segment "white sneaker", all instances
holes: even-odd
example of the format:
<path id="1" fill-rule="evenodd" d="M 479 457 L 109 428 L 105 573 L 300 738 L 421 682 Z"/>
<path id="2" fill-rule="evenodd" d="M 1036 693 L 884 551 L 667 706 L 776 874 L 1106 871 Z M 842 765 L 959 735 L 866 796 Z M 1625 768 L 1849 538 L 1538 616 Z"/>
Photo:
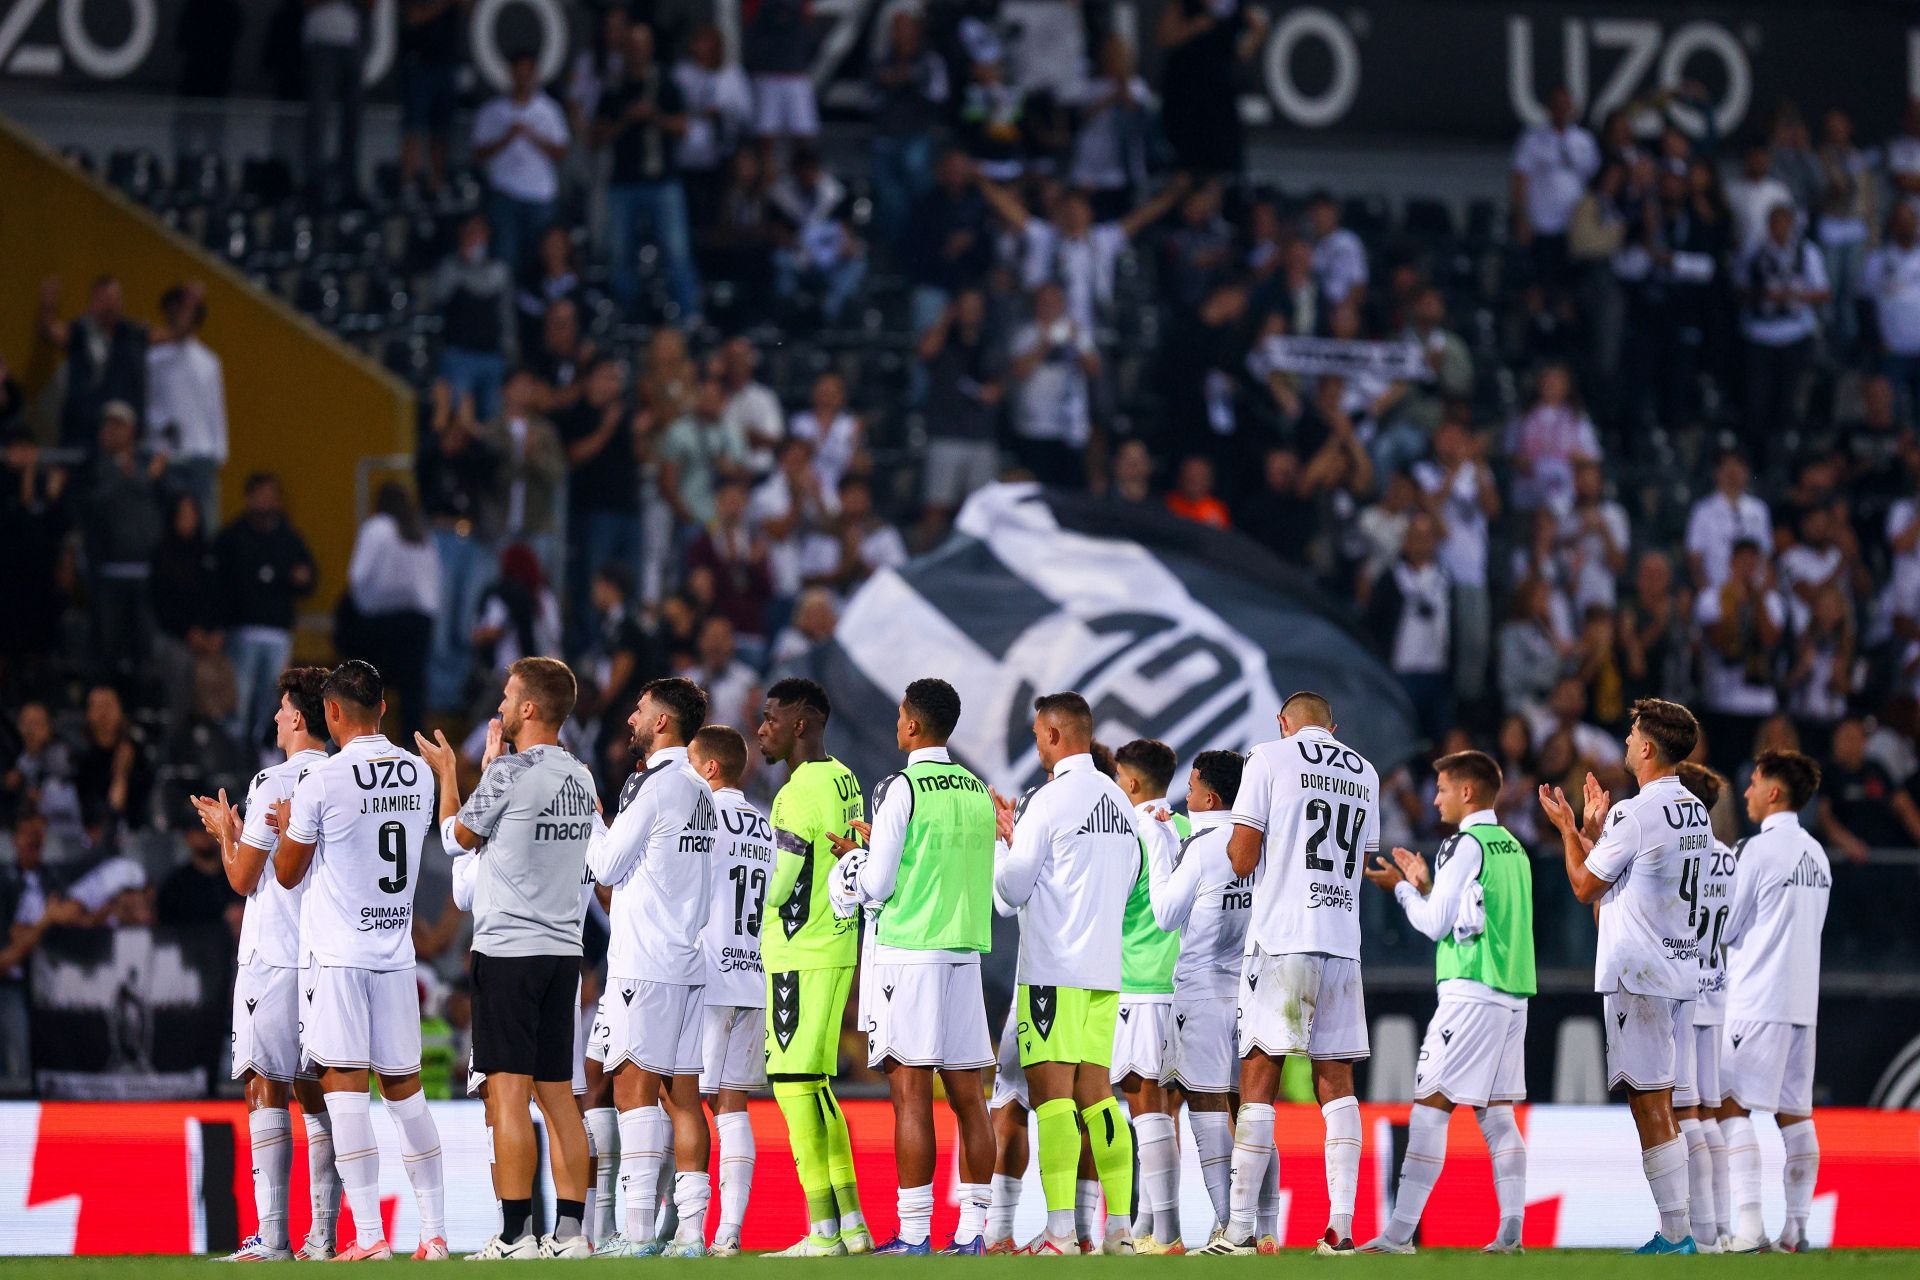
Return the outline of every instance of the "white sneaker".
<path id="1" fill-rule="evenodd" d="M 1099 1253 L 1108 1256 L 1133 1256 L 1136 1252 L 1134 1242 L 1130 1236 L 1110 1233 L 1103 1238 Z"/>
<path id="2" fill-rule="evenodd" d="M 1413 1255 L 1418 1251 L 1411 1242 L 1397 1242 L 1383 1234 L 1358 1247 L 1358 1252 L 1368 1254 Z"/>
<path id="3" fill-rule="evenodd" d="M 1483 1247 L 1481 1253 L 1492 1255 L 1517 1255 L 1526 1253 L 1524 1247 L 1517 1242 L 1505 1242 L 1498 1239 Z"/>
<path id="4" fill-rule="evenodd" d="M 1755 1240 L 1740 1236 L 1734 1236 L 1729 1239 L 1723 1247 L 1724 1252 L 1735 1254 L 1749 1254 L 1763 1252 L 1769 1249 L 1770 1242 L 1766 1240 Z"/>
<path id="5" fill-rule="evenodd" d="M 832 1257 L 845 1256 L 848 1252 L 846 1246 L 838 1236 L 826 1237 L 811 1234 L 792 1246 L 773 1256 L 799 1258 Z"/>
<path id="6" fill-rule="evenodd" d="M 1696 1254 L 1719 1254 L 1721 1250 L 1717 1242 L 1696 1238 Z"/>
<path id="7" fill-rule="evenodd" d="M 729 1258 L 739 1256 L 741 1252 L 740 1238 L 731 1236 L 716 1237 L 709 1249 L 709 1255 L 713 1257 Z"/>
<path id="8" fill-rule="evenodd" d="M 541 1256 L 539 1241 L 531 1235 L 525 1235 L 510 1243 L 497 1234 L 488 1239 L 480 1249 L 467 1257 L 466 1261 L 521 1260 L 533 1259 Z"/>
<path id="9" fill-rule="evenodd" d="M 1257 1247 L 1252 1240 L 1242 1243 L 1234 1242 L 1225 1228 L 1216 1228 L 1207 1245 L 1196 1251 L 1198 1254 L 1218 1256 L 1249 1256 L 1257 1254 Z"/>
<path id="10" fill-rule="evenodd" d="M 594 1253 L 592 1244 L 584 1234 L 559 1241 L 552 1233 L 540 1238 L 537 1257 L 544 1259 L 563 1259 L 570 1260 L 591 1258 Z"/>
<path id="11" fill-rule="evenodd" d="M 290 1250 L 267 1245 L 261 1236 L 255 1234 L 244 1240 L 236 1251 L 217 1260 L 223 1262 L 273 1262 L 290 1260 L 294 1257 Z"/>

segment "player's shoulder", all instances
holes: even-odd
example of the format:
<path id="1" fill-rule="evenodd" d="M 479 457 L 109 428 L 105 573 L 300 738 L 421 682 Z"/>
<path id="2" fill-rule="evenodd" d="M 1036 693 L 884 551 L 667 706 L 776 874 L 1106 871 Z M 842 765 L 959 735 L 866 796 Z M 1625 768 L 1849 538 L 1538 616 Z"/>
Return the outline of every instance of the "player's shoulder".
<path id="1" fill-rule="evenodd" d="M 896 796 L 901 799 L 911 808 L 913 801 L 913 784 L 905 768 L 904 768 L 888 774 L 877 781 L 873 789 L 873 807 L 876 813 L 888 802 L 889 798 Z"/>

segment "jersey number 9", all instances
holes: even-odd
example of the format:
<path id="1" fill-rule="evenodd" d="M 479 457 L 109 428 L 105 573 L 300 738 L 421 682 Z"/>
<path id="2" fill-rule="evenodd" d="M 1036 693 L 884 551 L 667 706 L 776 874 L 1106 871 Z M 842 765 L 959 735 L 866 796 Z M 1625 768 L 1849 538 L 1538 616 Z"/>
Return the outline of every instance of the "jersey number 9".
<path id="1" fill-rule="evenodd" d="M 389 894 L 399 894 L 407 889 L 409 872 L 406 845 L 406 829 L 400 822 L 389 822 L 381 825 L 378 831 L 378 852 L 381 859 L 394 865 L 393 876 L 379 878 L 378 885 L 382 891 Z"/>

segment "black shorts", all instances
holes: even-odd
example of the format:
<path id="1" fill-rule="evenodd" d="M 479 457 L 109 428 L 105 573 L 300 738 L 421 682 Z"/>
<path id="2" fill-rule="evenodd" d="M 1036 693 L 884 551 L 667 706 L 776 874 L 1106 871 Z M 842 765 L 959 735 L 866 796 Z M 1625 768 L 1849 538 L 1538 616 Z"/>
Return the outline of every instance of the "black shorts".
<path id="1" fill-rule="evenodd" d="M 476 951 L 471 957 L 473 1070 L 487 1074 L 504 1073 L 530 1076 L 537 1082 L 571 1082 L 574 1072 L 575 1003 L 578 998 L 581 960 L 580 956 L 488 956 Z"/>

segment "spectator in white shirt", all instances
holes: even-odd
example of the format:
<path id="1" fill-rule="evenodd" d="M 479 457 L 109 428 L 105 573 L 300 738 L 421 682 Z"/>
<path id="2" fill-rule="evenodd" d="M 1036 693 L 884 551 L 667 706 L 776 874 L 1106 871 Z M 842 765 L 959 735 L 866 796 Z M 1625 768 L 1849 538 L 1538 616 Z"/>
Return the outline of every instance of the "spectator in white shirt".
<path id="1" fill-rule="evenodd" d="M 1524 512 L 1543 508 L 1562 509 L 1572 496 L 1572 469 L 1575 458 L 1599 458 L 1601 450 L 1595 426 L 1578 399 L 1571 371 L 1565 364 L 1552 363 L 1542 367 L 1537 378 L 1534 402 L 1525 415 L 1515 420 L 1508 429 L 1506 446 L 1515 474 L 1512 497 L 1515 508 Z"/>
<path id="2" fill-rule="evenodd" d="M 1741 323 L 1746 349 L 1744 432 L 1758 452 L 1777 451 L 1799 423 L 1798 406 L 1802 382 L 1810 363 L 1819 326 L 1818 312 L 1830 295 L 1823 257 L 1814 245 L 1799 234 L 1793 208 L 1778 203 L 1768 212 L 1766 237 L 1749 255 L 1742 270 L 1743 305 Z"/>
<path id="3" fill-rule="evenodd" d="M 1033 319 L 1016 333 L 1010 349 L 1012 379 L 1016 387 L 1014 415 L 1015 447 L 1023 465 L 1044 483 L 1079 488 L 1085 481 L 1084 454 L 1092 433 L 1090 381 L 1099 372 L 1100 362 L 1091 333 L 1068 315 L 1064 290 L 1051 280 L 1033 292 Z"/>
<path id="4" fill-rule="evenodd" d="M 685 54 L 673 67 L 672 75 L 681 92 L 685 129 L 676 146 L 677 159 L 696 225 L 707 225 L 718 200 L 728 162 L 744 136 L 753 114 L 752 89 L 740 65 L 727 60 L 721 32 L 713 25 L 702 25 L 690 35 Z"/>
<path id="5" fill-rule="evenodd" d="M 1310 198 L 1306 211 L 1308 237 L 1312 244 L 1312 269 L 1322 294 L 1331 305 L 1337 306 L 1351 298 L 1356 302 L 1363 301 L 1369 278 L 1369 269 L 1365 245 L 1355 233 L 1341 226 L 1339 204 L 1329 192 L 1319 191 Z"/>
<path id="6" fill-rule="evenodd" d="M 789 428 L 792 436 L 809 442 L 813 451 L 813 466 L 824 492 L 834 493 L 863 445 L 864 425 L 861 418 L 848 410 L 848 395 L 844 379 L 837 371 L 826 370 L 816 378 L 810 393 L 809 408 L 793 416 Z"/>
<path id="7" fill-rule="evenodd" d="M 908 558 L 905 542 L 898 530 L 875 512 L 871 485 L 864 477 L 846 476 L 837 487 L 840 512 L 839 535 L 839 564 L 831 585 L 843 594 L 849 593 L 881 569 L 896 569 L 905 565 Z"/>
<path id="8" fill-rule="evenodd" d="M 387 482 L 378 492 L 374 513 L 361 525 L 349 563 L 349 586 L 352 620 L 345 636 L 335 636 L 344 656 L 364 658 L 380 670 L 389 688 L 398 693 L 401 742 L 423 726 L 427 683 L 427 657 L 441 600 L 441 572 L 438 552 L 408 488 L 397 482 Z"/>
<path id="9" fill-rule="evenodd" d="M 775 451 L 786 436 L 784 412 L 778 398 L 770 388 L 754 379 L 759 357 L 749 338 L 736 335 L 725 342 L 713 358 L 728 399 L 723 416 L 729 427 L 740 431 L 747 443 L 746 468 L 753 477 L 764 477 L 773 470 Z"/>
<path id="10" fill-rule="evenodd" d="M 1556 87 L 1547 98 L 1548 121 L 1525 130 L 1516 145 L 1511 164 L 1510 195 L 1515 240 L 1531 248 L 1537 278 L 1548 287 L 1564 284 L 1568 268 L 1567 235 L 1574 209 L 1600 165 L 1600 150 L 1592 134 L 1576 122 L 1573 98 L 1565 87 Z"/>
<path id="11" fill-rule="evenodd" d="M 566 115 L 558 103 L 540 88 L 537 59 L 531 52 L 521 52 L 510 61 L 510 91 L 491 99 L 476 113 L 472 133 L 474 159 L 484 167 L 489 192 L 488 215 L 498 256 L 517 272 L 525 264 L 548 225 L 554 220 L 560 189 L 560 167 L 566 157 L 570 135 Z"/>
<path id="12" fill-rule="evenodd" d="M 1461 701 L 1477 701 L 1485 692 L 1492 634 L 1488 565 L 1489 522 L 1500 514 L 1500 497 L 1491 471 L 1484 460 L 1485 440 L 1459 417 L 1451 416 L 1440 424 L 1433 438 L 1433 460 L 1416 463 L 1413 473 L 1428 510 L 1440 523 L 1443 535 L 1437 558 L 1452 583 L 1455 690 Z"/>
<path id="13" fill-rule="evenodd" d="M 1771 538 L 1771 516 L 1766 502 L 1748 492 L 1752 477 L 1751 468 L 1740 454 L 1730 450 L 1722 454 L 1715 468 L 1715 491 L 1696 501 L 1690 512 L 1685 540 L 1690 572 L 1695 585 L 1703 589 L 1716 588 L 1726 580 L 1734 544 L 1745 539 L 1764 546 Z"/>
<path id="14" fill-rule="evenodd" d="M 147 352 L 149 450 L 168 457 L 168 482 L 194 497 L 202 512 L 203 528 L 219 527 L 219 472 L 228 455 L 228 424 L 221 359 L 197 336 L 205 318 L 204 286 L 195 282 L 170 288 L 159 301 L 163 324 L 155 333 Z"/>
<path id="15" fill-rule="evenodd" d="M 1604 470 L 1597 459 L 1575 459 L 1572 504 L 1557 520 L 1555 535 L 1555 559 L 1560 579 L 1567 584 L 1573 610 L 1580 614 L 1597 604 L 1611 610 L 1617 602 L 1617 582 L 1627 566 L 1630 522 L 1623 505 L 1606 497 Z"/>
<path id="16" fill-rule="evenodd" d="M 1411 702 L 1418 727 L 1426 743 L 1438 743 L 1451 724 L 1454 702 L 1451 649 L 1451 583 L 1435 557 L 1440 537 L 1439 523 L 1423 510 L 1414 514 L 1407 523 L 1399 561 L 1374 583 L 1366 612 L 1367 622 L 1389 656 L 1390 665 Z"/>
<path id="17" fill-rule="evenodd" d="M 724 724 L 749 724 L 758 713 L 759 678 L 752 668 L 739 658 L 733 624 L 723 616 L 716 615 L 707 618 L 701 625 L 696 642 L 696 663 L 676 673 L 697 683 L 708 692 L 710 722 Z"/>
<path id="18" fill-rule="evenodd" d="M 751 492 L 748 519 L 768 541 L 768 565 L 774 596 L 771 612 L 775 627 L 791 608 L 807 577 L 835 563 L 835 545 L 829 531 L 838 514 L 837 490 L 824 488 L 813 464 L 813 447 L 810 440 L 791 436 L 779 447 L 776 471 Z"/>
<path id="19" fill-rule="evenodd" d="M 1769 222 L 1773 209 L 1785 204 L 1798 217 L 1792 189 L 1772 172 L 1772 153 L 1763 143 L 1754 143 L 1744 154 L 1741 174 L 1725 183 L 1725 196 L 1734 221 L 1734 243 L 1737 256 L 1744 257 L 1757 249 L 1769 234 Z"/>
<path id="20" fill-rule="evenodd" d="M 1920 233 L 1920 214 L 1911 200 L 1895 205 L 1886 222 L 1886 241 L 1866 257 L 1861 273 L 1860 294 L 1872 305 L 1881 349 L 1882 369 L 1904 401 L 1909 423 L 1920 415 Z"/>

